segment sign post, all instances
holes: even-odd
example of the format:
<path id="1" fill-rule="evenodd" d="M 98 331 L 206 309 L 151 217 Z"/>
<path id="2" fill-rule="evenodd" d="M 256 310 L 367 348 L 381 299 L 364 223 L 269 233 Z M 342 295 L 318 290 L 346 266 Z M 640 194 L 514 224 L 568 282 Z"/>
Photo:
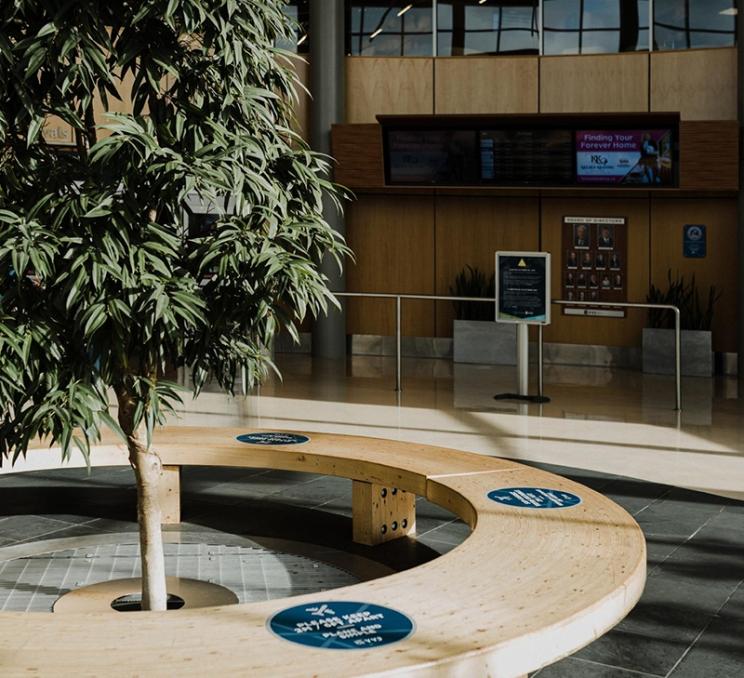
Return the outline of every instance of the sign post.
<path id="1" fill-rule="evenodd" d="M 517 347 L 518 393 L 514 394 L 506 393 L 495 396 L 496 399 L 512 399 L 527 400 L 531 402 L 549 402 L 541 393 L 536 396 L 529 396 L 529 325 L 546 325 L 550 323 L 551 298 L 550 293 L 550 254 L 545 252 L 496 252 L 496 322 L 517 323 Z"/>

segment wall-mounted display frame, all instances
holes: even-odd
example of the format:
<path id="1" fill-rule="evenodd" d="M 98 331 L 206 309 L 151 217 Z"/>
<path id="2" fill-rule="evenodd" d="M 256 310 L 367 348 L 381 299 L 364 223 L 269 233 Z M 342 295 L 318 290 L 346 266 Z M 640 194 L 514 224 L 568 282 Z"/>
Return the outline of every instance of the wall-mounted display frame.
<path id="1" fill-rule="evenodd" d="M 679 114 L 650 113 L 646 114 L 563 114 L 468 116 L 459 115 L 431 116 L 378 116 L 382 129 L 385 185 L 392 186 L 583 188 L 676 188 L 679 184 Z"/>
<path id="2" fill-rule="evenodd" d="M 627 303 L 627 266 L 628 238 L 626 217 L 563 216 L 561 283 L 563 300 L 597 303 L 597 308 L 582 306 L 563 306 L 563 315 L 584 315 L 625 318 L 625 309 L 612 307 L 612 303 Z"/>

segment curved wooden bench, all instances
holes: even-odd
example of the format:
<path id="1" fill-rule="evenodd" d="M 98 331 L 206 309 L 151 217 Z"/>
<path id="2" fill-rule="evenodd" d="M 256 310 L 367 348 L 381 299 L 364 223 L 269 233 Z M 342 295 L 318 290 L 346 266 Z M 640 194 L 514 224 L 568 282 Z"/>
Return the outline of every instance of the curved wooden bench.
<path id="1" fill-rule="evenodd" d="M 419 676 L 520 676 L 574 652 L 617 624 L 639 600 L 645 581 L 645 542 L 639 526 L 624 510 L 600 494 L 567 479 L 509 461 L 424 445 L 372 438 L 309 433 L 310 441 L 301 445 L 257 446 L 235 440 L 244 430 L 174 427 L 158 432 L 155 446 L 168 466 L 199 465 L 272 468 L 342 476 L 363 483 L 399 488 L 452 510 L 471 526 L 473 534 L 458 547 L 425 565 L 376 580 L 323 593 L 259 603 L 161 613 L 118 614 L 66 614 L 0 613 L 0 675 L 188 675 L 203 675 L 207 670 L 229 675 L 280 676 L 414 675 Z M 267 620 L 276 612 L 295 605 L 323 600 L 364 601 L 397 609 L 415 620 L 415 632 L 405 640 L 383 647 L 350 651 L 309 648 L 281 639 L 267 630 Z M 524 486 L 552 488 L 579 494 L 581 503 L 568 509 L 528 509 L 505 506 L 487 498 L 490 490 Z M 59 449 L 35 449 L 14 468 L 2 467 L 0 473 L 60 468 Z M 98 466 L 127 464 L 122 446 L 106 441 L 94 450 L 91 463 Z"/>

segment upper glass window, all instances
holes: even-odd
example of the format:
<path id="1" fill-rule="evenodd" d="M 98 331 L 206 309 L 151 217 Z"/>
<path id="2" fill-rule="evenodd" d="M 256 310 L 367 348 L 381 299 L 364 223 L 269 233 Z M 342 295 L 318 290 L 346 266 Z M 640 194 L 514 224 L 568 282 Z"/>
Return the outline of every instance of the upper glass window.
<path id="1" fill-rule="evenodd" d="M 285 5 L 283 9 L 285 14 L 291 17 L 295 21 L 294 36 L 289 40 L 278 40 L 277 46 L 291 52 L 306 54 L 309 50 L 308 38 L 309 22 L 309 0 L 289 0 Z"/>
<path id="2" fill-rule="evenodd" d="M 663 50 L 703 47 L 717 47 L 734 46 L 736 42 L 736 22 L 737 4 L 736 0 L 654 0 L 654 49 Z"/>
<path id="3" fill-rule="evenodd" d="M 538 0 L 438 0 L 437 5 L 437 56 L 459 56 L 481 54 L 535 54 L 539 53 Z"/>
<path id="4" fill-rule="evenodd" d="M 346 0 L 346 54 L 358 56 L 433 56 L 432 20 L 433 10 L 431 0 L 420 0 L 412 2 L 387 2 L 383 0 Z"/>
<path id="5" fill-rule="evenodd" d="M 643 50 L 647 50 L 649 45 L 648 34 L 649 0 L 543 0 L 543 49 L 545 55 L 570 54 L 612 53 Z"/>

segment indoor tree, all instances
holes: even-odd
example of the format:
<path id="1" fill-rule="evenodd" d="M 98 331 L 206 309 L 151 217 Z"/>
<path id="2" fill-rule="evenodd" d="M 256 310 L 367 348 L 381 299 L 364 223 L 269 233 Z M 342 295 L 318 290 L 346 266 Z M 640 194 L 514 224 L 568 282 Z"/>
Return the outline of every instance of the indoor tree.
<path id="1" fill-rule="evenodd" d="M 333 299 L 316 264 L 327 254 L 340 261 L 348 250 L 322 217 L 324 195 L 339 203 L 326 179 L 327 165 L 292 132 L 292 104 L 296 82 L 288 57 L 273 46 L 293 29 L 277 0 L 14 0 L 0 3 L 0 456 L 15 461 L 39 437 L 60 446 L 65 458 L 78 448 L 85 456 L 106 427 L 115 430 L 126 443 L 137 484 L 143 579 L 143 609 L 166 609 L 166 592 L 157 487 L 161 466 L 151 436 L 179 399 L 176 387 L 165 378 L 179 364 L 190 368 L 195 396 L 210 378 L 230 393 L 240 378 L 244 387 L 256 383 L 271 365 L 266 348 L 280 326 L 296 336 L 296 324 L 308 313 L 322 313 Z M 43 127 L 51 115 L 72 127 L 74 146 L 63 150 L 46 142 Z M 202 200 L 215 214 L 209 227 L 187 226 L 186 198 Z M 125 94 L 132 102 L 124 114 L 102 115 Z"/>

